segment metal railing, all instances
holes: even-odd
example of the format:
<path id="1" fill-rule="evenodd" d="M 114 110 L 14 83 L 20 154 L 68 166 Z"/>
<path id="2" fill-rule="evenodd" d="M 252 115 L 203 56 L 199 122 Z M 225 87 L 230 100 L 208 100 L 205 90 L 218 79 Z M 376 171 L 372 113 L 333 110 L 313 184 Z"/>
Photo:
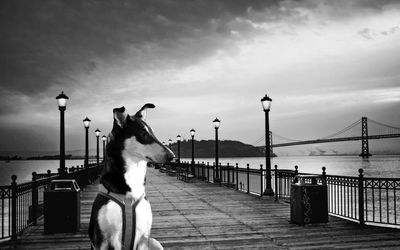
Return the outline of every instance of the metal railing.
<path id="1" fill-rule="evenodd" d="M 336 216 L 363 224 L 368 223 L 378 225 L 388 225 L 396 227 L 400 227 L 400 212 L 398 211 L 400 207 L 400 178 L 390 178 L 364 177 L 363 169 L 359 169 L 358 176 L 349 176 L 327 175 L 323 166 L 321 175 L 327 186 L 328 194 L 328 211 L 330 215 Z M 202 163 L 198 162 L 193 165 L 189 162 L 185 162 L 175 163 L 168 163 L 167 169 L 178 169 L 177 173 L 192 173 L 194 177 L 208 182 L 226 186 L 249 194 L 262 196 L 265 189 L 265 181 L 266 172 L 261 165 L 259 169 L 250 168 L 249 164 L 244 168 L 240 168 L 238 164 L 232 165 L 219 165 L 218 172 L 221 181 L 216 181 L 216 167 L 207 163 Z M 279 169 L 275 164 L 275 169 L 272 170 L 271 187 L 273 188 L 276 201 L 280 200 L 290 202 L 291 194 L 291 187 L 296 175 L 311 175 L 311 173 L 299 173 L 296 165 L 294 170 L 286 169 Z"/>
<path id="2" fill-rule="evenodd" d="M 37 220 L 43 213 L 43 202 L 44 192 L 48 187 L 52 180 L 61 179 L 75 179 L 79 185 L 82 187 L 94 182 L 99 177 L 103 164 L 97 165 L 97 163 L 89 162 L 87 169 L 82 166 L 67 168 L 65 174 L 57 173 L 53 173 L 49 170 L 45 173 L 38 174 L 35 172 L 32 173 L 32 181 L 18 184 L 17 181 L 17 176 L 13 175 L 10 185 L 0 186 L 0 198 L 1 202 L 0 219 L 0 239 L 12 238 L 10 240 L 16 240 L 18 235 L 22 232 L 29 226 L 37 224 Z"/>

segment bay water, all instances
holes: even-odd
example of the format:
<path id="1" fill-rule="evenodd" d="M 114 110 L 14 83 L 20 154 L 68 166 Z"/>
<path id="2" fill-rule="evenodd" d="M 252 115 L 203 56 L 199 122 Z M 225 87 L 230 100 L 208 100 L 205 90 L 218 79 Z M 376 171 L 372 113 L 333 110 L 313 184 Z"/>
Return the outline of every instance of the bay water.
<path id="1" fill-rule="evenodd" d="M 275 157 L 271 159 L 272 170 L 276 164 L 279 169 L 293 169 L 296 164 L 299 168 L 299 172 L 319 174 L 322 172 L 322 167 L 325 166 L 328 175 L 334 175 L 357 176 L 359 168 L 363 168 L 365 176 L 375 177 L 396 178 L 400 178 L 400 155 L 375 155 L 367 159 L 356 156 L 289 156 Z M 32 180 L 32 172 L 45 173 L 49 170 L 54 173 L 59 167 L 59 160 L 20 160 L 10 162 L 0 161 L 0 185 L 6 185 L 10 184 L 12 175 L 17 175 L 17 183 L 26 182 Z M 239 158 L 220 158 L 219 161 L 224 165 L 228 163 L 231 165 L 238 163 L 239 167 L 245 168 L 248 163 L 250 168 L 259 169 L 261 164 L 265 167 L 265 157 L 241 157 Z M 66 167 L 79 166 L 83 165 L 83 159 L 81 160 L 66 160 Z M 214 158 L 195 158 L 195 162 L 203 162 L 212 165 L 215 160 Z M 182 161 L 191 161 L 187 158 L 183 158 Z"/>

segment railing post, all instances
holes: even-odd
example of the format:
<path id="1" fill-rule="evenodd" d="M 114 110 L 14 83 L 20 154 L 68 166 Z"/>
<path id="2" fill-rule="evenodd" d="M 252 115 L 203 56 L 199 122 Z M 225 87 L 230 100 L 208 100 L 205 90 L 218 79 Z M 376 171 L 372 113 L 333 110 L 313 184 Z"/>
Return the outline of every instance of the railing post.
<path id="1" fill-rule="evenodd" d="M 322 185 L 327 185 L 326 172 L 326 168 L 324 165 L 322 168 Z"/>
<path id="2" fill-rule="evenodd" d="M 260 184 L 261 182 L 260 187 L 261 187 L 260 192 L 260 197 L 264 196 L 263 195 L 263 166 L 264 165 L 260 164 Z"/>
<path id="3" fill-rule="evenodd" d="M 359 169 L 358 188 L 358 196 L 359 216 L 359 222 L 362 226 L 363 225 L 365 224 L 364 217 L 364 184 L 363 169 L 361 168 Z"/>
<path id="4" fill-rule="evenodd" d="M 34 172 L 32 174 L 32 221 L 33 225 L 36 225 L 37 223 L 37 214 L 38 200 L 38 196 L 37 179 L 37 174 L 38 173 Z"/>
<path id="5" fill-rule="evenodd" d="M 295 175 L 298 175 L 298 167 L 299 166 L 295 165 Z"/>
<path id="6" fill-rule="evenodd" d="M 249 173 L 249 164 L 247 164 L 247 191 L 248 195 L 250 192 L 250 188 Z"/>
<path id="7" fill-rule="evenodd" d="M 12 178 L 11 186 L 12 202 L 11 211 L 12 215 L 11 220 L 11 240 L 13 241 L 17 240 L 17 185 L 16 181 L 17 177 L 16 175 L 12 175 L 11 180 Z"/>
<path id="8" fill-rule="evenodd" d="M 275 188 L 274 192 L 275 194 L 275 201 L 278 201 L 278 167 L 276 164 L 274 167 L 275 169 L 274 174 L 275 174 L 274 178 L 275 182 L 274 184 Z"/>
<path id="9" fill-rule="evenodd" d="M 227 171 L 226 169 L 227 177 L 227 184 L 229 188 L 230 182 L 230 169 L 229 171 L 230 167 L 229 163 L 227 163 Z"/>
<path id="10" fill-rule="evenodd" d="M 207 182 L 210 182 L 209 177 L 209 162 L 207 162 Z"/>
<path id="11" fill-rule="evenodd" d="M 220 174 L 219 178 L 220 176 L 220 180 L 219 184 L 222 185 L 223 181 L 223 174 L 222 167 L 222 163 L 219 163 L 219 176 Z"/>
<path id="12" fill-rule="evenodd" d="M 236 190 L 239 190 L 238 173 L 238 163 L 236 163 Z"/>

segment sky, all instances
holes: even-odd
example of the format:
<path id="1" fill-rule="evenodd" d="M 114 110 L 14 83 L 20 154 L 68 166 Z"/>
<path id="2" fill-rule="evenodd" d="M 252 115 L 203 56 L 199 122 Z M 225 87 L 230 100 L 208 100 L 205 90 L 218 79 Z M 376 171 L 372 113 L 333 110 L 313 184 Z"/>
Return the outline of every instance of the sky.
<path id="1" fill-rule="evenodd" d="M 113 126 L 112 108 L 124 106 L 132 116 L 144 103 L 153 103 L 157 108 L 148 112 L 147 121 L 161 141 L 175 140 L 178 133 L 188 140 L 190 128 L 196 129 L 196 139 L 214 139 L 213 121 L 217 116 L 221 121 L 218 138 L 237 140 L 252 144 L 265 134 L 264 113 L 259 100 L 266 94 L 272 98 L 270 117 L 270 129 L 275 133 L 292 139 L 316 139 L 333 133 L 364 117 L 400 128 L 400 0 L 306 0 L 302 1 L 254 0 L 139 0 L 135 1 L 81 0 L 66 1 L 56 0 L 1 0 L 0 5 L 0 147 L 0 151 L 27 150 L 55 150 L 59 144 L 59 113 L 55 97 L 62 91 L 69 96 L 66 113 L 66 150 L 82 149 L 84 145 L 84 130 L 82 121 L 87 115 L 92 121 L 90 127 L 92 148 L 95 141 L 94 130 L 98 128 L 107 135 Z"/>

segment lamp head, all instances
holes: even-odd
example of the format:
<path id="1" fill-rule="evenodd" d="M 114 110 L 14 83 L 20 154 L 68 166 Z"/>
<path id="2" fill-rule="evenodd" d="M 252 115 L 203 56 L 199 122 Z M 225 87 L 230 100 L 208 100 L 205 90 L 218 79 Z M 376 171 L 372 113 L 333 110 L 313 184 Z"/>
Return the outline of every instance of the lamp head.
<path id="1" fill-rule="evenodd" d="M 99 137 L 101 131 L 97 128 L 95 131 L 96 137 Z"/>
<path id="2" fill-rule="evenodd" d="M 271 106 L 272 99 L 266 95 L 261 99 L 262 106 L 264 110 L 265 111 L 269 111 Z"/>
<path id="3" fill-rule="evenodd" d="M 83 120 L 84 126 L 85 128 L 89 128 L 89 127 L 91 120 L 87 117 Z"/>
<path id="4" fill-rule="evenodd" d="M 61 94 L 60 94 L 56 97 L 59 109 L 61 110 L 65 110 L 66 108 L 67 100 L 70 98 L 64 94 L 62 90 Z"/>
<path id="5" fill-rule="evenodd" d="M 190 131 L 191 136 L 193 137 L 195 134 L 195 130 L 192 128 Z"/>
<path id="6" fill-rule="evenodd" d="M 177 141 L 179 141 L 180 142 L 182 138 L 181 137 L 180 135 L 177 135 Z"/>
<path id="7" fill-rule="evenodd" d="M 215 128 L 218 129 L 220 125 L 220 120 L 217 118 L 215 118 L 215 120 L 213 122 Z"/>
<path id="8" fill-rule="evenodd" d="M 105 142 L 107 138 L 104 134 L 102 137 L 103 142 L 104 140 Z"/>

